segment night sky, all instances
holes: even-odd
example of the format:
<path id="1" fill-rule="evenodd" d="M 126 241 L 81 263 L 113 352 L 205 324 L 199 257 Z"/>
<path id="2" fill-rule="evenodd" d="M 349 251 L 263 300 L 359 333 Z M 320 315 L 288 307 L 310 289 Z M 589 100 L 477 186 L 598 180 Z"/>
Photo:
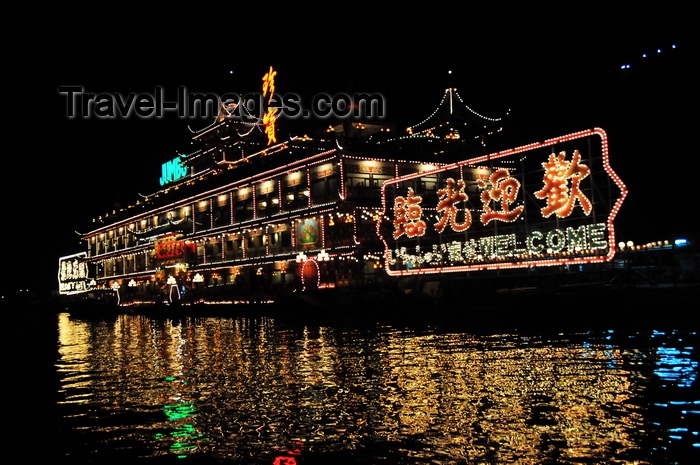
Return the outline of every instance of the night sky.
<path id="1" fill-rule="evenodd" d="M 295 6 L 281 12 L 268 3 L 252 8 L 237 2 L 210 12 L 180 7 L 167 12 L 130 11 L 121 5 L 108 12 L 71 11 L 62 6 L 18 16 L 13 23 L 18 32 L 6 40 L 5 75 L 11 80 L 9 97 L 12 110 L 3 116 L 11 151 L 6 152 L 3 192 L 8 204 L 2 230 L 6 251 L 1 291 L 6 296 L 21 287 L 43 293 L 55 289 L 58 257 L 84 251 L 75 231 L 85 232 L 90 219 L 134 202 L 139 195 L 157 191 L 161 164 L 188 150 L 191 130 L 206 126 L 212 120 L 182 119 L 171 113 L 162 118 L 68 119 L 66 98 L 58 92 L 59 86 L 83 86 L 87 92 L 126 93 L 153 93 L 157 85 L 173 96 L 179 85 L 196 92 L 259 92 L 262 75 L 272 66 L 277 70 L 277 91 L 309 97 L 319 93 L 377 92 L 386 96 L 388 120 L 401 129 L 422 120 L 433 111 L 450 82 L 470 107 L 484 115 L 500 117 L 510 110 L 509 135 L 520 145 L 599 126 L 609 135 L 611 164 L 630 190 L 617 221 L 618 238 L 640 243 L 698 231 L 692 216 L 697 196 L 698 154 L 695 147 L 698 95 L 697 48 L 689 3 L 665 2 L 641 11 L 620 6 L 639 8 L 639 2 L 615 2 L 616 11 L 604 8 L 613 2 L 588 3 L 583 11 L 571 7 L 560 13 L 524 2 L 516 9 L 504 2 L 475 7 L 472 1 L 455 10 L 438 2 L 427 2 L 415 8 L 406 3 L 360 5 L 352 2 L 322 4 L 323 11 Z M 309 120 L 307 133 L 325 125 L 323 120 Z"/>

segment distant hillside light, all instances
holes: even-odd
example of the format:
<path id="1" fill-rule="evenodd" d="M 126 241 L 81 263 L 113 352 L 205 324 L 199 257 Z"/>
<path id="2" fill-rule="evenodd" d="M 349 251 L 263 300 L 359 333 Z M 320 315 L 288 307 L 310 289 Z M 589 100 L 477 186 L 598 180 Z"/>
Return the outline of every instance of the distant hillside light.
<path id="1" fill-rule="evenodd" d="M 641 54 L 641 58 L 645 59 L 649 57 L 648 53 L 645 52 Z M 677 48 L 677 44 L 674 43 L 670 45 L 670 49 L 674 50 Z M 622 69 L 626 69 L 630 68 L 630 64 L 625 65 L 624 63 L 621 67 Z M 661 54 L 664 50 L 661 48 L 657 48 L 656 50 L 657 54 Z"/>

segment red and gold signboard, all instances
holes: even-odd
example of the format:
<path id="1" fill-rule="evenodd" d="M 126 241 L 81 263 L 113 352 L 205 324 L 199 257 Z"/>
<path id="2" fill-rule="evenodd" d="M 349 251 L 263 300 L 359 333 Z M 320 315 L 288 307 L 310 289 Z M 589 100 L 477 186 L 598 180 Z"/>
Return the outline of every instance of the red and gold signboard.
<path id="1" fill-rule="evenodd" d="M 391 173 L 390 169 L 381 166 L 365 165 L 359 165 L 357 172 L 361 173 L 380 174 L 389 174 Z"/>
<path id="2" fill-rule="evenodd" d="M 615 253 L 614 219 L 627 193 L 626 187 L 610 166 L 607 136 L 602 129 L 596 128 L 440 167 L 428 172 L 412 174 L 386 181 L 382 186 L 383 218 L 377 225 L 377 231 L 385 246 L 385 267 L 389 275 L 402 275 L 581 264 L 610 261 Z M 433 189 L 420 179 L 426 176 L 438 179 Z M 474 169 L 483 175 L 473 177 Z"/>
<path id="3" fill-rule="evenodd" d="M 181 257 L 185 254 L 186 248 L 185 241 L 179 240 L 177 241 L 172 241 L 157 243 L 156 246 L 157 260 L 168 260 Z"/>
<path id="4" fill-rule="evenodd" d="M 312 179 L 319 179 L 331 176 L 337 172 L 337 166 L 331 165 L 323 165 L 316 171 L 312 172 Z"/>

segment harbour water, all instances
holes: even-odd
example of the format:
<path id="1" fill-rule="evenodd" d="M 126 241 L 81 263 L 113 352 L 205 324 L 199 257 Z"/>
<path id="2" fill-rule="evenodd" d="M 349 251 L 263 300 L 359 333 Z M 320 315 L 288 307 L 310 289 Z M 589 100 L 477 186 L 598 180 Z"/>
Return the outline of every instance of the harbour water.
<path id="1" fill-rule="evenodd" d="M 368 321 L 318 324 L 290 318 L 220 316 L 171 318 L 140 315 L 117 315 L 86 319 L 67 313 L 3 318 L 3 354 L 9 359 L 3 376 L 5 445 L 21 463 L 82 464 L 122 463 L 339 464 L 581 464 L 700 464 L 700 383 L 697 379 L 699 333 L 692 327 L 547 331 L 482 329 L 451 323 L 389 324 Z"/>

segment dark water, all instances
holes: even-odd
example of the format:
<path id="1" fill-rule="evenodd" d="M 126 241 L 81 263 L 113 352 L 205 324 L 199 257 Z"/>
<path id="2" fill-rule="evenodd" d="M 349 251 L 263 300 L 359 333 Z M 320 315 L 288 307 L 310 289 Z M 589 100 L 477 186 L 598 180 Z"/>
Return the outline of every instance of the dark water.
<path id="1" fill-rule="evenodd" d="M 6 452 L 22 458 L 7 463 L 215 463 L 283 465 L 300 464 L 544 464 L 633 464 L 700 463 L 700 393 L 698 377 L 698 333 L 690 327 L 636 331 L 604 330 L 541 334 L 534 331 L 488 332 L 453 326 L 348 325 L 326 326 L 284 322 L 269 318 L 204 317 L 171 319 L 129 315 L 87 320 L 65 313 L 47 316 L 3 319 L 4 354 L 10 359 L 3 376 Z"/>

